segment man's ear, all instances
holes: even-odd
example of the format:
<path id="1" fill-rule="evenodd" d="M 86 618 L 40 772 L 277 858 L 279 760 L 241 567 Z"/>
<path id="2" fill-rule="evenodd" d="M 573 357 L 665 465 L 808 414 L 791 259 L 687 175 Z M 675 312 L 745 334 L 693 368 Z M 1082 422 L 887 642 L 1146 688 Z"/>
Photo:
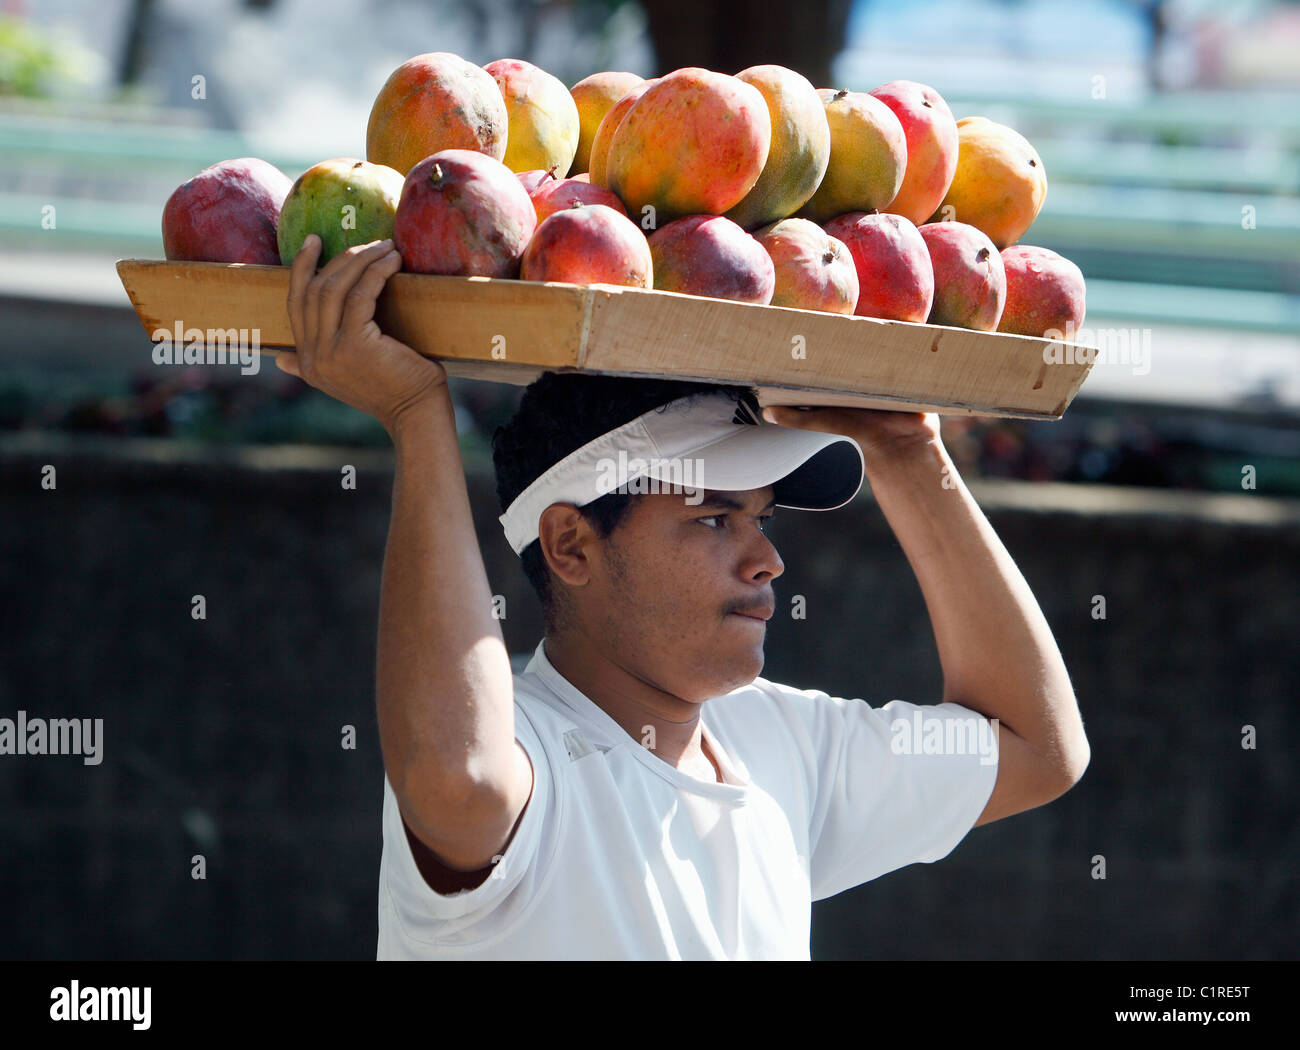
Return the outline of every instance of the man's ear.
<path id="1" fill-rule="evenodd" d="M 583 586 L 588 582 L 590 575 L 590 562 L 588 556 L 588 545 L 595 537 L 594 531 L 575 505 L 567 503 L 555 503 L 544 510 L 539 521 L 539 545 L 546 564 L 561 581 L 570 586 Z"/>

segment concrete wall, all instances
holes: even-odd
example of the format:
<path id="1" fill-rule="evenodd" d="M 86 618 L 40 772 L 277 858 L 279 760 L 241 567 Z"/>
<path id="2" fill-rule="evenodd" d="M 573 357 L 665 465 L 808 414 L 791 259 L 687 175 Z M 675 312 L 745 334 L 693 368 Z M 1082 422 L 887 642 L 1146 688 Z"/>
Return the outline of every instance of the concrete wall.
<path id="1" fill-rule="evenodd" d="M 0 561 L 0 716 L 103 718 L 104 762 L 88 767 L 77 757 L 0 756 L 0 893 L 9 913 L 0 927 L 0 958 L 373 958 L 382 776 L 373 694 L 378 595 L 392 484 L 390 455 L 331 449 L 187 450 L 170 444 L 17 434 L 0 439 L 3 557 Z M 973 831 L 946 860 L 896 871 L 814 907 L 813 958 L 1294 958 L 1300 938 L 1300 820 L 1295 733 L 1300 505 L 1254 497 L 985 482 L 974 492 L 1036 594 L 1062 648 L 1087 724 L 1094 757 L 1083 783 L 1052 805 Z M 776 595 L 806 595 L 808 620 L 773 619 L 765 677 L 876 703 L 938 700 L 943 680 L 919 587 L 867 490 L 836 514 L 788 514 L 772 533 L 787 566 Z M 500 530 L 489 465 L 469 463 L 470 489 L 491 584 L 508 602 L 504 629 L 511 651 L 530 653 L 542 635 L 539 611 Z M 358 489 L 341 489 L 342 465 L 357 466 Z M 207 879 L 190 878 L 193 855 L 206 857 Z M 57 488 L 41 488 L 42 465 L 57 468 Z M 341 748 L 342 726 L 356 727 L 356 750 Z M 193 595 L 205 596 L 206 620 L 191 618 Z M 1257 748 L 1240 747 L 1245 724 L 1256 727 Z M 1091 617 L 1096 594 L 1107 597 L 1106 620 Z M 1093 879 L 1094 855 L 1105 856 L 1106 879 Z"/>

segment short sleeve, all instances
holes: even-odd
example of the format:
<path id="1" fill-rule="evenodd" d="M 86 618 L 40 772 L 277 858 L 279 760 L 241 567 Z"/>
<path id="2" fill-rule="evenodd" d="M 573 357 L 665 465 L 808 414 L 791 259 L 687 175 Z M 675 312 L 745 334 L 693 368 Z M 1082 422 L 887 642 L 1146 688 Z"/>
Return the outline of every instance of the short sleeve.
<path id="1" fill-rule="evenodd" d="M 810 874 L 813 901 L 828 897 L 912 863 L 936 861 L 948 855 L 973 827 L 991 795 L 998 774 L 996 727 L 980 713 L 957 704 L 918 705 L 896 700 L 875 709 L 862 700 L 834 698 L 823 692 L 776 685 L 777 690 L 802 697 L 817 769 L 812 785 L 810 832 Z"/>
<path id="2" fill-rule="evenodd" d="M 385 908 L 403 938 L 427 947 L 477 943 L 505 932 L 513 920 L 526 908 L 541 876 L 541 859 L 548 855 L 544 829 L 553 823 L 555 782 L 552 763 L 533 725 L 517 701 L 515 707 L 515 737 L 523 747 L 533 768 L 533 789 L 515 833 L 488 878 L 477 887 L 448 894 L 437 893 L 423 880 L 412 854 L 394 792 L 385 775 L 383 811 L 383 852 L 380 876 L 381 926 Z"/>

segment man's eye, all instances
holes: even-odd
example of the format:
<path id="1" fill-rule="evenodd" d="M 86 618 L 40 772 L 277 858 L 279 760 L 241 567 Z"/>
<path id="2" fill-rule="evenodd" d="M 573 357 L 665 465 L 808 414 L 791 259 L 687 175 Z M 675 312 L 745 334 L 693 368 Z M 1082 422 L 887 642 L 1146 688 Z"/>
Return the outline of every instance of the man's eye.
<path id="1" fill-rule="evenodd" d="M 774 516 L 770 514 L 759 517 L 759 530 L 766 534 L 771 521 Z M 697 521 L 705 523 L 720 521 L 725 516 L 721 515 L 698 519 Z M 709 528 L 715 528 L 718 526 L 708 525 Z"/>

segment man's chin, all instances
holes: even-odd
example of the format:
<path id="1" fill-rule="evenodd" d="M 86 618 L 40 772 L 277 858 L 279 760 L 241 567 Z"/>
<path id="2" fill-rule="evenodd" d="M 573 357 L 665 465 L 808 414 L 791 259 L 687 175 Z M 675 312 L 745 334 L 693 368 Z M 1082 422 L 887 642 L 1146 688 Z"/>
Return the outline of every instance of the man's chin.
<path id="1" fill-rule="evenodd" d="M 728 662 L 726 668 L 727 674 L 718 683 L 713 695 L 722 695 L 751 684 L 760 674 L 765 662 L 762 643 L 760 642 L 747 652 L 739 654 Z"/>

